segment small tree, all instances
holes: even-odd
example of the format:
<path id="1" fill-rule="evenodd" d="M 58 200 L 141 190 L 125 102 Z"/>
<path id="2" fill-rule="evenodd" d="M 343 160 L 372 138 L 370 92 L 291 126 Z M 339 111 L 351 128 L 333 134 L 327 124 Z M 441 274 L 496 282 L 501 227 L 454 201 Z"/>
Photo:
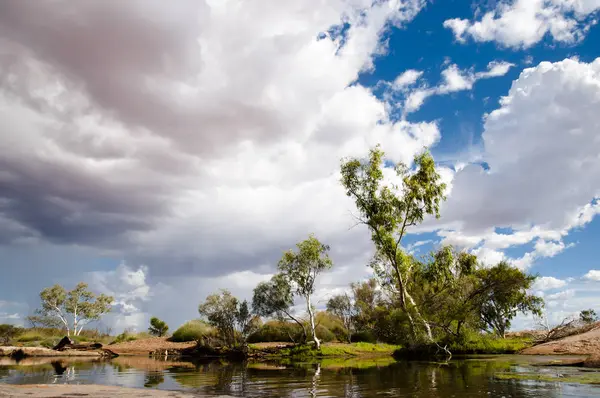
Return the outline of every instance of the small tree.
<path id="1" fill-rule="evenodd" d="M 307 333 L 305 325 L 301 320 L 292 314 L 293 296 L 292 288 L 288 279 L 282 274 L 276 274 L 270 281 L 259 283 L 254 290 L 253 295 L 253 312 L 260 316 L 269 317 L 275 316 L 279 319 L 284 320 L 288 319 L 299 325 L 303 334 L 303 342 L 307 341 Z"/>
<path id="2" fill-rule="evenodd" d="M 199 313 L 207 318 L 209 324 L 215 327 L 218 331 L 225 344 L 232 347 L 236 347 L 240 345 L 245 346 L 249 335 L 256 331 L 258 323 L 250 311 L 247 301 L 241 302 L 227 290 L 222 290 L 221 293 L 209 295 L 204 303 L 200 304 L 199 309 Z"/>
<path id="3" fill-rule="evenodd" d="M 23 329 L 10 324 L 0 324 L 0 345 L 8 345 L 11 340 L 17 337 L 22 333 Z"/>
<path id="4" fill-rule="evenodd" d="M 327 311 L 338 317 L 342 322 L 347 332 L 348 340 L 351 343 L 351 334 L 354 332 L 353 323 L 354 314 L 353 307 L 350 297 L 346 294 L 341 294 L 333 297 L 328 301 L 327 306 Z"/>
<path id="5" fill-rule="evenodd" d="M 283 274 L 291 283 L 295 289 L 296 293 L 305 299 L 313 339 L 317 349 L 320 349 L 320 341 L 316 334 L 316 328 L 314 316 L 314 310 L 311 301 L 311 297 L 314 293 L 316 278 L 320 273 L 329 269 L 334 265 L 328 255 L 329 246 L 323 244 L 314 236 L 310 234 L 309 238 L 297 244 L 297 251 L 290 250 L 285 252 L 278 265 Z"/>
<path id="6" fill-rule="evenodd" d="M 154 335 L 155 336 L 162 337 L 166 335 L 168 331 L 169 328 L 167 324 L 163 321 L 156 317 L 152 317 L 150 320 L 150 326 L 148 330 L 150 334 Z"/>
<path id="7" fill-rule="evenodd" d="M 590 324 L 598 321 L 598 317 L 594 309 L 588 309 L 586 310 L 582 310 L 579 315 L 580 322 L 584 324 Z"/>
<path id="8" fill-rule="evenodd" d="M 80 282 L 72 291 L 66 291 L 63 286 L 57 285 L 44 289 L 40 294 L 42 308 L 37 311 L 41 320 L 54 320 L 59 319 L 66 331 L 69 337 L 72 331 L 74 336 L 79 336 L 85 325 L 98 320 L 105 314 L 111 311 L 111 304 L 114 300 L 113 297 L 102 294 L 98 296 L 89 291 L 86 283 Z"/>

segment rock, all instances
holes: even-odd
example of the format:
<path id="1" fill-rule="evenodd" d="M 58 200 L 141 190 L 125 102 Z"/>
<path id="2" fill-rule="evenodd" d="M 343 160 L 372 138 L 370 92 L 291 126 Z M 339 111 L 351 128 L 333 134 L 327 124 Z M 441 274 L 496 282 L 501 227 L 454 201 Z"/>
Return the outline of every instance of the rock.
<path id="1" fill-rule="evenodd" d="M 594 354 L 586 358 L 586 359 L 583 364 L 584 367 L 595 368 L 600 368 L 600 354 Z"/>
<path id="2" fill-rule="evenodd" d="M 67 336 L 64 337 L 64 338 L 60 340 L 58 344 L 54 347 L 53 346 L 53 350 L 62 350 L 74 344 L 74 342 Z"/>

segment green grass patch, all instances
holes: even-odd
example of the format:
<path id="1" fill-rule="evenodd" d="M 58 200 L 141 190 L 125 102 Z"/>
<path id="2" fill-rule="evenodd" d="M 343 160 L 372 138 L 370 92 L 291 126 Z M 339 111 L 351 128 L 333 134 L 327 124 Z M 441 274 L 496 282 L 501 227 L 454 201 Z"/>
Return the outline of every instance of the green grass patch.
<path id="1" fill-rule="evenodd" d="M 577 374 L 569 374 L 561 375 L 563 374 L 533 373 L 523 373 L 501 372 L 494 374 L 494 378 L 501 380 L 516 380 L 520 381 L 524 380 L 528 381 L 551 382 L 569 383 L 590 384 L 600 384 L 600 372 L 588 372 Z"/>
<path id="2" fill-rule="evenodd" d="M 284 358 L 288 357 L 296 359 L 303 359 L 335 357 L 347 358 L 348 357 L 360 357 L 391 356 L 393 352 L 399 348 L 399 346 L 386 344 L 366 343 L 362 342 L 360 343 L 333 343 L 323 344 L 320 350 L 315 349 L 313 345 L 299 345 L 288 347 L 280 348 L 276 350 L 265 350 L 265 357 L 274 358 Z M 256 345 L 249 345 L 251 353 L 260 355 L 262 348 Z"/>

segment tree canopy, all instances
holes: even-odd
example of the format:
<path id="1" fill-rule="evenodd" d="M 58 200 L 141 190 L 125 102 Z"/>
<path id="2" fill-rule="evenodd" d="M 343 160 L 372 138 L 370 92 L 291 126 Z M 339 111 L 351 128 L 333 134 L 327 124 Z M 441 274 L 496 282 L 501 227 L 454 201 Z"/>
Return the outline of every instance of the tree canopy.
<path id="1" fill-rule="evenodd" d="M 37 321 L 43 322 L 46 321 L 55 324 L 58 319 L 66 331 L 68 336 L 73 335 L 78 336 L 86 325 L 91 322 L 99 320 L 102 316 L 110 311 L 112 307 L 113 297 L 102 294 L 97 296 L 89 290 L 86 283 L 81 282 L 72 290 L 68 291 L 63 287 L 59 285 L 55 285 L 47 288 L 40 292 L 41 308 L 36 311 L 38 315 Z"/>

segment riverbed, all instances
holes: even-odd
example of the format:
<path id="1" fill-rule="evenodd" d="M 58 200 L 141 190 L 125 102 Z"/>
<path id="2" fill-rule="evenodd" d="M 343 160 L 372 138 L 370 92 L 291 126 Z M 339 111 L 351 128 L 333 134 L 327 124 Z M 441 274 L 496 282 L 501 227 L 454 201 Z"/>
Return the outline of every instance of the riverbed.
<path id="1" fill-rule="evenodd" d="M 0 361 L 0 383 L 25 385 L 34 384 L 72 385 L 89 384 L 145 389 L 173 391 L 199 396 L 290 397 L 480 397 L 600 397 L 600 385 L 577 383 L 572 380 L 582 380 L 587 383 L 600 379 L 600 373 L 596 370 L 564 366 L 544 366 L 543 364 L 558 358 L 527 356 L 483 356 L 453 360 L 447 363 L 421 362 L 395 362 L 391 358 L 351 359 L 329 359 L 316 362 L 261 362 L 231 363 L 222 361 L 196 362 L 159 360 L 142 357 L 121 357 L 110 360 L 101 360 L 89 358 L 28 358 L 18 363 L 5 358 Z"/>

